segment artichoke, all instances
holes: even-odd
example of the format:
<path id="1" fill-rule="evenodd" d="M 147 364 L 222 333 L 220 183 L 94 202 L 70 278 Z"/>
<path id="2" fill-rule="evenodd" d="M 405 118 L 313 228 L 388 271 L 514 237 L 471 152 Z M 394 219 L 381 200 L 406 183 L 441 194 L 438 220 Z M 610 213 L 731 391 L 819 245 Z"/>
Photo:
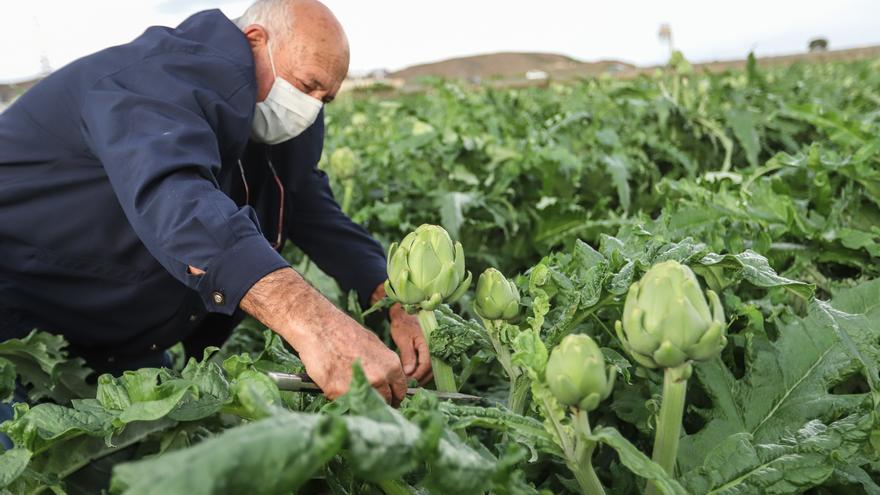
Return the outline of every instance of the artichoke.
<path id="1" fill-rule="evenodd" d="M 350 148 L 346 147 L 342 147 L 333 151 L 329 158 L 329 171 L 334 178 L 339 181 L 345 181 L 354 178 L 358 172 L 359 166 L 358 158 Z"/>
<path id="2" fill-rule="evenodd" d="M 476 288 L 476 298 L 474 304 L 474 310 L 481 317 L 487 320 L 503 320 L 510 321 L 516 318 L 519 313 L 520 294 L 514 283 L 506 278 L 501 272 L 493 268 L 489 268 L 479 277 Z"/>
<path id="3" fill-rule="evenodd" d="M 469 286 L 472 278 L 471 273 L 465 270 L 463 249 L 460 243 L 452 241 L 446 230 L 438 226 L 424 224 L 406 236 L 399 245 L 395 243 L 390 246 L 388 256 L 388 279 L 385 284 L 386 293 L 394 300 L 403 304 L 409 310 L 433 310 L 443 302 L 453 302 L 461 296 Z"/>
<path id="4" fill-rule="evenodd" d="M 601 401 L 608 397 L 612 391 L 616 375 L 612 367 L 606 367 L 604 356 L 593 339 L 583 334 L 567 335 L 551 352 L 546 368 L 546 381 L 551 392 L 560 403 L 588 412 L 596 409 Z"/>
<path id="5" fill-rule="evenodd" d="M 689 362 L 706 360 L 718 355 L 726 343 L 726 324 L 720 300 L 715 292 L 707 289 L 705 298 L 696 277 L 690 268 L 675 261 L 665 261 L 650 268 L 641 279 L 630 287 L 624 306 L 622 321 L 617 322 L 615 328 L 624 347 L 639 364 L 651 368 L 674 368 Z"/>

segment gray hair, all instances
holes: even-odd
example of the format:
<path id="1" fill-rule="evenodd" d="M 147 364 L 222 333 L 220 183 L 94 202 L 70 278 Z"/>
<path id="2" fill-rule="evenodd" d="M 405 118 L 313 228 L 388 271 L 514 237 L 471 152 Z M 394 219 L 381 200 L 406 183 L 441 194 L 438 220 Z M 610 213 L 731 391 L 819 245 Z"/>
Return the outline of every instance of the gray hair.
<path id="1" fill-rule="evenodd" d="M 237 26 L 242 30 L 246 27 L 253 24 L 257 24 L 265 28 L 271 38 L 279 39 L 283 39 L 289 36 L 292 32 L 293 24 L 291 0 L 256 0 L 241 16 L 234 21 Z"/>

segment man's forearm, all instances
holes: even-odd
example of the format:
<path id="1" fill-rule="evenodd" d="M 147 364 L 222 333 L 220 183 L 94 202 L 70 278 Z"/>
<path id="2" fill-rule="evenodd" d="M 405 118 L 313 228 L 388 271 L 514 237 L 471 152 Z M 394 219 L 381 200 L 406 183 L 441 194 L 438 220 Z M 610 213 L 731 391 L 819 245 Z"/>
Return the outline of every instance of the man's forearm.
<path id="1" fill-rule="evenodd" d="M 253 285 L 240 302 L 240 308 L 280 335 L 296 349 L 304 343 L 304 339 L 316 339 L 315 330 L 321 328 L 320 320 L 335 314 L 339 310 L 311 286 L 292 268 L 283 268 L 267 275 Z"/>

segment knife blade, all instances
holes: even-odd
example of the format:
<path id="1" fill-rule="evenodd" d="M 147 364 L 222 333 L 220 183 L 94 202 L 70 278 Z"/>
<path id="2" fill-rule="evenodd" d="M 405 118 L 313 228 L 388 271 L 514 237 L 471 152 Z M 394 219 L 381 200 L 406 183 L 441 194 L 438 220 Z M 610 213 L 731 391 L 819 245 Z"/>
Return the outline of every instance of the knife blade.
<path id="1" fill-rule="evenodd" d="M 268 371 L 267 374 L 276 384 L 280 390 L 313 393 L 322 393 L 320 387 L 306 374 L 294 374 Z M 425 390 L 436 395 L 440 400 L 449 400 L 463 402 L 485 402 L 483 397 L 455 392 L 438 392 L 421 388 L 408 388 L 406 394 L 408 397 L 414 395 L 420 391 Z"/>

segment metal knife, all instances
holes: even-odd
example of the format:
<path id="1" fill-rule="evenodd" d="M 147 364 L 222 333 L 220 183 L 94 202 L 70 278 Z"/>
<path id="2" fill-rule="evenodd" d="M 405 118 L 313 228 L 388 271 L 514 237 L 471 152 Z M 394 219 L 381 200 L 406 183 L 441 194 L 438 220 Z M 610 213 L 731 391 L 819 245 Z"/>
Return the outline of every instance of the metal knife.
<path id="1" fill-rule="evenodd" d="M 280 390 L 289 391 L 294 391 L 310 393 L 322 393 L 321 389 L 311 379 L 307 374 L 293 374 L 268 371 L 267 374 L 276 384 Z M 484 402 L 484 398 L 479 396 L 465 394 L 454 392 L 438 392 L 427 390 L 442 400 L 449 400 L 463 402 Z M 408 388 L 406 394 L 410 396 L 414 395 L 420 391 L 427 389 L 417 388 Z"/>

